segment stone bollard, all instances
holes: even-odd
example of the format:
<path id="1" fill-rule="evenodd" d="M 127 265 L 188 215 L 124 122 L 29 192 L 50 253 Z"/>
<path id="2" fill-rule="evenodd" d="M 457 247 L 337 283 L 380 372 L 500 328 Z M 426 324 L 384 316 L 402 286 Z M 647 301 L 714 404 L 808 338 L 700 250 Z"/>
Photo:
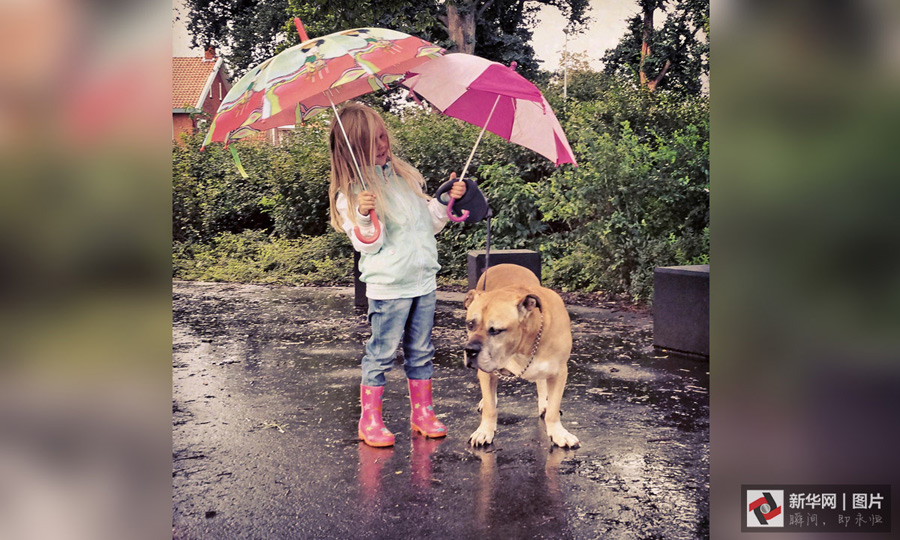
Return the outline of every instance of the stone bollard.
<path id="1" fill-rule="evenodd" d="M 654 320 L 653 343 L 655 347 L 709 358 L 709 265 L 659 267 L 654 270 L 653 315 Z"/>

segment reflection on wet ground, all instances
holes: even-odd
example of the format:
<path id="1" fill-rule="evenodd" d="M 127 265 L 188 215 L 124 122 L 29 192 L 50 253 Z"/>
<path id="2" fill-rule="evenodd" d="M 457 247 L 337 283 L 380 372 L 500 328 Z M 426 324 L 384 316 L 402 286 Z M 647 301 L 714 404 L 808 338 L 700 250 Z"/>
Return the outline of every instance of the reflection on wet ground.
<path id="1" fill-rule="evenodd" d="M 393 449 L 371 449 L 355 440 L 359 411 L 359 360 L 368 332 L 365 314 L 352 306 L 352 289 L 341 289 L 174 282 L 173 343 L 173 537 L 178 539 L 223 538 L 518 538 L 691 539 L 708 537 L 709 363 L 660 354 L 653 349 L 651 316 L 597 309 L 571 307 L 575 343 L 562 407 L 565 426 L 582 441 L 578 450 L 552 448 L 537 410 L 534 385 L 523 381 L 500 384 L 498 431 L 493 445 L 475 451 L 466 444 L 480 417 L 475 408 L 480 398 L 475 372 L 462 366 L 460 349 L 464 341 L 462 295 L 440 293 L 433 341 L 436 347 L 434 389 L 436 411 L 449 430 L 446 440 L 430 440 L 409 433 L 409 402 L 400 361 L 388 376 L 384 405 L 385 422 L 397 437 Z"/>

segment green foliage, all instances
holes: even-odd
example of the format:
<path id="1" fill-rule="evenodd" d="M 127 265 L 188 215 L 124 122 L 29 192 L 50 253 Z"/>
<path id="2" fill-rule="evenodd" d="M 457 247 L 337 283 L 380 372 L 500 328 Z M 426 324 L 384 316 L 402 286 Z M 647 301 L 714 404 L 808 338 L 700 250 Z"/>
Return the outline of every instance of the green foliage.
<path id="1" fill-rule="evenodd" d="M 577 104 L 570 110 L 568 131 L 574 151 L 580 158 L 581 167 L 561 169 L 552 175 L 540 201 L 545 220 L 555 232 L 543 248 L 550 260 L 547 278 L 550 283 L 563 288 L 623 292 L 640 301 L 648 301 L 652 294 L 652 270 L 658 266 L 691 264 L 708 259 L 709 185 L 708 162 L 708 121 L 685 123 L 673 115 L 657 131 L 647 120 L 660 112 L 651 107 L 629 113 L 642 127 L 643 134 L 633 129 L 628 120 L 612 127 L 604 119 L 620 117 L 621 110 L 609 109 L 610 104 L 632 102 L 616 100 Z M 664 98 L 655 106 L 666 108 Z M 656 96 L 644 95 L 645 99 L 656 100 Z"/>
<path id="2" fill-rule="evenodd" d="M 575 99 L 570 89 L 568 125 L 563 125 L 570 140 L 589 122 L 593 130 L 620 136 L 623 122 L 628 122 L 633 132 L 645 139 L 651 138 L 655 135 L 666 137 L 692 123 L 702 131 L 701 135 L 708 139 L 708 97 L 702 95 L 684 96 L 664 91 L 650 92 L 642 88 L 636 88 L 609 75 L 588 71 L 570 73 L 570 88 L 575 87 Z M 551 92 L 561 94 L 562 81 L 554 81 Z M 573 110 L 581 108 L 581 115 L 573 115 Z M 557 106 L 552 100 L 550 104 L 561 109 L 561 103 Z"/>
<path id="3" fill-rule="evenodd" d="M 320 235 L 330 228 L 328 224 L 328 190 L 330 175 L 330 159 L 327 141 L 328 126 L 324 124 L 323 118 L 319 117 L 312 122 L 298 128 L 290 135 L 286 144 L 271 150 L 275 155 L 269 173 L 273 195 L 268 201 L 270 214 L 273 220 L 273 233 L 286 238 L 296 238 L 302 235 Z"/>
<path id="4" fill-rule="evenodd" d="M 229 151 L 224 150 L 220 145 L 213 145 L 200 153 L 202 135 L 182 136 L 183 146 L 173 145 L 173 238 L 177 241 L 206 240 L 221 232 L 239 232 L 246 229 L 271 230 L 272 220 L 267 211 L 268 199 L 271 195 L 267 176 L 271 155 L 265 145 L 245 143 L 237 145 L 247 170 L 249 178 L 244 178 L 238 173 Z"/>
<path id="5" fill-rule="evenodd" d="M 393 135 L 395 146 L 393 151 L 418 169 L 425 179 L 428 193 L 432 193 L 449 178 L 450 172 L 454 171 L 460 174 L 478 134 L 478 128 L 456 119 L 434 113 L 426 112 L 416 106 L 404 112 L 402 118 L 394 115 L 383 115 L 390 131 Z M 484 153 L 479 151 L 473 163 L 474 167 L 483 160 Z"/>
<path id="6" fill-rule="evenodd" d="M 645 73 L 649 80 L 654 80 L 664 73 L 658 87 L 683 95 L 698 95 L 702 88 L 701 76 L 709 76 L 709 0 L 638 0 L 639 13 L 628 20 L 626 33 L 615 48 L 608 50 L 603 57 L 606 72 L 638 85 L 641 71 Z M 641 52 L 645 41 L 651 53 L 642 59 Z"/>
<path id="7" fill-rule="evenodd" d="M 537 207 L 538 184 L 523 182 L 514 165 L 497 163 L 483 166 L 479 171 L 480 178 L 479 187 L 489 201 L 493 214 L 491 221 L 491 249 L 540 249 L 542 235 L 546 228 L 540 217 Z M 443 267 L 442 275 L 453 278 L 464 278 L 467 273 L 467 255 L 469 251 L 485 249 L 487 229 L 485 222 L 477 224 L 448 225 L 438 237 L 439 258 Z"/>
<path id="8" fill-rule="evenodd" d="M 391 28 L 406 32 L 442 46 L 450 46 L 446 41 L 446 32 L 441 30 L 434 4 L 430 2 L 411 2 L 396 0 L 362 1 L 352 0 L 288 0 L 288 16 L 283 30 L 288 38 L 281 48 L 286 48 L 300 42 L 292 20 L 293 16 L 300 17 L 304 24 L 307 34 L 312 38 L 329 34 L 339 31 L 359 27 L 372 27 Z"/>
<path id="9" fill-rule="evenodd" d="M 351 245 L 345 236 L 332 232 L 318 236 L 292 239 L 269 237 L 257 230 L 246 230 L 239 234 L 227 232 L 217 236 L 208 244 L 175 243 L 173 254 L 173 277 L 188 280 L 318 285 L 351 284 L 352 280 L 353 255 Z"/>
<path id="10" fill-rule="evenodd" d="M 327 127 L 320 118 L 297 129 L 289 138 L 287 144 L 275 147 L 263 142 L 252 141 L 233 143 L 248 174 L 246 180 L 238 173 L 231 153 L 216 143 L 199 152 L 202 134 L 183 138 L 184 146 L 173 147 L 173 238 L 177 241 L 206 241 L 223 232 L 240 232 L 247 229 L 260 229 L 286 238 L 322 234 L 327 229 L 328 191 L 330 164 L 327 143 Z"/>
<path id="11" fill-rule="evenodd" d="M 184 4 L 187 10 L 187 28 L 191 36 L 191 46 L 204 49 L 210 46 L 217 48 L 221 52 L 227 50 L 231 52 L 226 56 L 230 68 L 235 69 L 237 77 L 277 52 L 278 44 L 275 38 L 278 31 L 287 20 L 288 0 L 187 0 Z"/>
<path id="12" fill-rule="evenodd" d="M 300 42 L 292 21 L 294 17 L 300 17 L 310 38 L 359 27 L 378 27 L 389 28 L 412 34 L 446 48 L 454 46 L 451 40 L 445 0 L 419 0 L 415 2 L 402 2 L 398 0 L 243 0 L 185 0 L 187 27 L 192 37 L 192 46 L 202 48 L 213 46 L 222 51 L 231 51 L 225 56 L 236 77 L 278 52 Z M 535 21 L 533 16 L 539 4 L 554 6 L 560 9 L 570 22 L 576 25 L 584 22 L 588 0 L 538 0 L 528 3 L 517 0 L 497 0 L 487 3 L 470 0 L 453 0 L 461 10 L 474 9 L 480 15 L 475 18 L 475 54 L 507 64 L 516 60 L 528 76 L 537 72 L 537 64 L 530 42 Z"/>
<path id="13" fill-rule="evenodd" d="M 541 82 L 543 92 L 559 117 L 580 166 L 556 167 L 533 152 L 486 133 L 466 175 L 478 181 L 492 208 L 492 249 L 533 249 L 542 252 L 545 284 L 565 290 L 602 291 L 647 303 L 652 297 L 652 271 L 657 266 L 709 263 L 709 137 L 708 100 L 703 96 L 686 97 L 662 90 L 653 93 L 621 83 L 614 77 L 583 68 L 571 71 L 567 111 L 563 113 L 562 81 L 550 76 Z M 199 153 L 201 134 L 187 138 L 173 149 L 173 274 L 177 278 L 285 283 L 350 283 L 353 253 L 347 237 L 330 230 L 328 212 L 329 159 L 326 142 L 328 114 L 319 119 L 297 128 L 282 146 L 244 142 L 236 145 L 250 179 L 241 179 L 229 153 L 216 144 Z M 421 171 L 431 194 L 454 172 L 460 173 L 481 128 L 415 107 L 384 117 L 394 137 L 394 151 Z M 467 252 L 485 249 L 486 224 L 450 224 L 437 236 L 442 282 L 465 279 Z"/>

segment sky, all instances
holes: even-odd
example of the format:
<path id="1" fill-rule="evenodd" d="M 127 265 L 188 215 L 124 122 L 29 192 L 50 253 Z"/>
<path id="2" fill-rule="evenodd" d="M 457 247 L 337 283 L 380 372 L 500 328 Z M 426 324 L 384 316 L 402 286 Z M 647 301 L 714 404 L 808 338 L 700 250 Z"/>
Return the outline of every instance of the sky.
<path id="1" fill-rule="evenodd" d="M 615 47 L 626 30 L 626 20 L 639 11 L 637 0 L 591 0 L 588 15 L 591 19 L 584 33 L 569 38 L 568 49 L 571 53 L 587 52 L 592 69 L 599 69 L 603 66 L 600 59 L 606 50 Z M 553 7 L 543 6 L 539 16 L 540 21 L 534 31 L 533 47 L 537 58 L 544 61 L 542 69 L 555 70 L 558 66 L 565 44 L 565 35 L 563 31 L 566 20 L 559 10 Z"/>
<path id="2" fill-rule="evenodd" d="M 593 69 L 600 69 L 602 65 L 600 58 L 606 50 L 615 46 L 624 34 L 626 27 L 626 19 L 638 12 L 637 0 L 591 0 L 588 15 L 591 19 L 587 31 L 579 35 L 570 37 L 568 48 L 572 53 L 587 52 Z M 538 24 L 534 31 L 533 45 L 537 58 L 544 61 L 541 68 L 549 70 L 557 69 L 565 45 L 565 35 L 563 31 L 566 19 L 556 8 L 544 6 L 540 11 Z M 173 56 L 202 56 L 202 51 L 190 48 L 190 37 L 186 29 L 184 20 L 176 21 L 177 8 L 182 4 L 182 0 L 173 0 Z"/>

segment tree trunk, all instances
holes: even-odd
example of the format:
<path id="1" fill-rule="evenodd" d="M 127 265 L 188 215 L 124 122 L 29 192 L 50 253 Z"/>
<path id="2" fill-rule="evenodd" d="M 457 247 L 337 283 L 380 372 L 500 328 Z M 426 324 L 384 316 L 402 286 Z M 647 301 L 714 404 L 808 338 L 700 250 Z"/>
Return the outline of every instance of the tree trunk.
<path id="1" fill-rule="evenodd" d="M 643 22 L 642 43 L 640 64 L 639 69 L 640 83 L 643 87 L 648 84 L 648 78 L 645 69 L 645 58 L 650 55 L 649 41 L 653 28 L 653 15 L 654 7 L 645 3 L 643 11 Z"/>
<path id="2" fill-rule="evenodd" d="M 647 83 L 648 88 L 652 93 L 656 88 L 667 72 L 672 65 L 671 61 L 667 60 L 665 64 L 663 69 L 655 80 Z"/>
<path id="3" fill-rule="evenodd" d="M 460 52 L 470 54 L 474 54 L 476 39 L 475 5 L 474 2 L 457 2 L 447 2 L 447 25 L 449 38 L 454 41 L 455 46 L 451 48 L 451 52 Z"/>

